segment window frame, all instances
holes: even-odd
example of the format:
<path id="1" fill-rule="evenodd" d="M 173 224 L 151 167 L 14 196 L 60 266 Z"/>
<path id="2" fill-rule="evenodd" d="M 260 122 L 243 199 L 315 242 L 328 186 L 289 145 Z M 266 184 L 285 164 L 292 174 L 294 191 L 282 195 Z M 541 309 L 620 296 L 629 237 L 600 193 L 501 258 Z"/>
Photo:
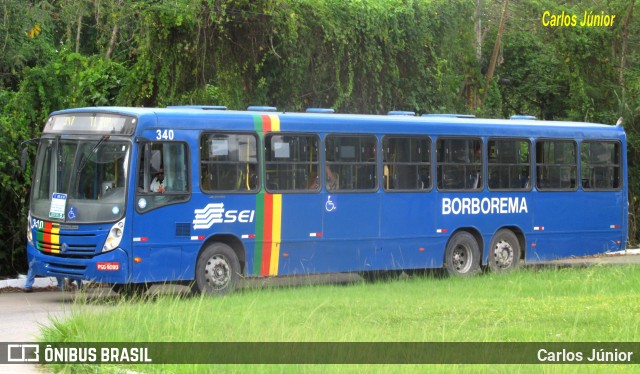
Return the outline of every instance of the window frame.
<path id="1" fill-rule="evenodd" d="M 382 164 L 382 176 L 381 180 L 382 186 L 382 190 L 389 193 L 424 193 L 432 191 L 433 187 L 433 169 L 432 140 L 430 136 L 419 134 L 386 134 L 382 137 L 381 144 L 381 155 L 380 160 Z M 387 160 L 386 157 L 388 152 L 385 148 L 387 144 L 384 144 L 391 139 L 406 139 L 410 142 L 415 141 L 419 142 L 425 140 L 427 141 L 426 147 L 428 162 L 416 161 L 407 161 L 395 162 Z M 387 188 L 388 180 L 389 177 L 385 176 L 385 170 L 388 170 L 386 166 L 407 166 L 416 168 L 416 176 L 420 177 L 420 170 L 424 168 L 428 171 L 428 184 L 423 188 L 409 188 Z M 409 155 L 413 154 L 410 150 Z"/>
<path id="2" fill-rule="evenodd" d="M 380 183 L 379 173 L 380 157 L 379 142 L 378 135 L 371 133 L 330 133 L 325 136 L 323 140 L 324 152 L 322 166 L 323 164 L 322 172 L 323 188 L 330 193 L 369 193 L 378 191 Z M 368 138 L 373 140 L 374 161 L 356 161 L 352 162 L 342 161 L 328 161 L 328 154 L 334 154 L 335 151 L 329 152 L 328 149 L 329 146 L 328 141 L 334 138 L 359 138 L 363 139 Z M 373 176 L 374 180 L 371 188 L 345 188 L 340 185 L 341 181 L 340 172 L 344 170 L 344 166 L 348 166 L 352 171 L 354 167 L 368 167 L 374 172 Z M 334 189 L 329 187 L 327 180 L 328 169 L 338 174 L 338 188 Z M 362 140 L 360 140 L 358 145 L 362 146 Z M 363 155 L 361 150 L 360 155 Z M 354 149 L 354 156 L 356 155 Z"/>
<path id="3" fill-rule="evenodd" d="M 191 149 L 188 141 L 176 140 L 151 140 L 138 143 L 137 166 L 135 170 L 135 208 L 138 213 L 145 214 L 154 210 L 170 205 L 185 203 L 191 200 L 193 192 L 193 188 L 191 166 Z M 166 190 L 162 192 L 155 192 L 151 191 L 149 186 L 152 180 L 150 170 L 150 162 L 143 162 L 143 157 L 147 159 L 151 150 L 146 149 L 154 144 L 182 144 L 185 156 L 186 186 L 186 191 L 178 191 Z M 141 191 L 139 185 L 141 171 L 143 174 L 143 183 L 145 186 Z M 149 175 L 150 181 L 145 180 L 144 175 Z M 144 206 L 141 205 L 144 199 Z"/>
<path id="4" fill-rule="evenodd" d="M 580 188 L 586 192 L 613 192 L 622 190 L 623 181 L 622 146 L 620 140 L 610 139 L 585 139 L 580 142 L 580 164 L 579 168 L 580 174 Z M 584 181 L 583 168 L 585 165 L 582 158 L 583 144 L 602 143 L 613 144 L 617 151 L 616 153 L 617 159 L 615 164 L 606 164 L 607 167 L 612 167 L 617 168 L 618 172 L 617 177 L 618 187 L 610 188 L 593 188 L 584 186 Z M 591 163 L 587 163 L 587 165 L 591 165 Z"/>
<path id="5" fill-rule="evenodd" d="M 486 162 L 487 181 L 486 182 L 488 190 L 494 192 L 507 192 L 511 191 L 516 192 L 528 192 L 532 190 L 534 184 L 533 179 L 534 175 L 533 170 L 533 142 L 527 138 L 513 137 L 515 138 L 507 137 L 488 137 L 486 143 L 486 151 L 487 155 Z M 497 142 L 501 141 L 511 141 L 521 143 L 526 143 L 528 146 L 528 163 L 515 163 L 517 164 L 502 162 L 503 163 L 497 162 L 492 164 L 512 167 L 521 167 L 528 166 L 529 172 L 528 181 L 525 185 L 525 187 L 517 188 L 491 188 L 491 167 L 492 165 L 491 158 L 489 154 L 491 149 L 491 142 Z"/>
<path id="6" fill-rule="evenodd" d="M 578 142 L 574 139 L 568 138 L 538 138 L 534 143 L 535 171 L 535 185 L 537 190 L 543 192 L 574 192 L 578 190 L 580 177 L 579 172 Z M 550 143 L 548 142 L 561 143 L 572 143 L 574 147 L 574 164 L 568 164 L 564 163 L 560 164 L 556 163 L 550 164 L 543 164 L 539 162 L 538 148 L 538 144 Z M 574 186 L 569 188 L 555 187 L 541 187 L 540 184 L 541 181 L 539 168 L 545 165 L 549 165 L 557 168 L 568 167 L 563 165 L 573 166 L 575 169 L 575 179 Z M 569 178 L 569 183 L 571 183 L 571 178 Z"/>
<path id="7" fill-rule="evenodd" d="M 256 132 L 246 131 L 202 131 L 198 140 L 198 163 L 199 175 L 198 182 L 201 192 L 208 195 L 221 194 L 256 194 L 260 192 L 262 188 L 262 183 L 263 177 L 261 163 L 261 156 L 263 147 L 261 138 Z M 255 141 L 255 150 L 256 154 L 255 162 L 227 161 L 229 162 L 203 160 L 203 153 L 206 140 L 216 135 L 240 135 L 252 137 Z M 203 171 L 205 166 L 211 164 L 252 164 L 256 166 L 253 174 L 256 179 L 254 188 L 249 189 L 205 189 L 203 183 L 205 175 Z"/>
<path id="8" fill-rule="evenodd" d="M 264 135 L 263 157 L 264 161 L 264 182 L 265 190 L 270 193 L 318 193 L 321 189 L 320 179 L 321 175 L 320 171 L 322 155 L 321 154 L 322 140 L 318 133 L 298 132 L 269 132 Z M 318 182 L 314 184 L 315 188 L 310 188 L 308 187 L 312 182 L 311 172 L 307 180 L 307 188 L 295 189 L 270 188 L 269 186 L 267 173 L 270 173 L 269 165 L 285 164 L 291 165 L 308 164 L 309 160 L 303 161 L 291 161 L 287 162 L 269 161 L 270 157 L 268 157 L 267 152 L 271 144 L 270 141 L 273 136 L 282 136 L 315 138 L 317 146 L 317 152 L 315 164 L 316 168 L 315 177 Z"/>
<path id="9" fill-rule="evenodd" d="M 486 183 L 485 166 L 485 143 L 482 137 L 478 136 L 438 136 L 435 141 L 435 152 L 436 188 L 438 191 L 449 192 L 462 192 L 466 193 L 483 191 Z M 439 143 L 442 141 L 479 141 L 480 149 L 480 154 L 479 163 L 475 162 L 461 163 L 457 162 L 445 161 L 443 162 L 439 161 Z M 455 167 L 463 167 L 464 180 L 465 182 L 467 176 L 472 178 L 472 174 L 467 171 L 467 167 L 479 167 L 479 171 L 476 171 L 476 177 L 480 177 L 476 188 L 466 188 L 466 181 L 464 188 L 446 188 L 440 184 L 445 182 L 441 178 L 443 173 L 440 168 L 444 166 Z"/>

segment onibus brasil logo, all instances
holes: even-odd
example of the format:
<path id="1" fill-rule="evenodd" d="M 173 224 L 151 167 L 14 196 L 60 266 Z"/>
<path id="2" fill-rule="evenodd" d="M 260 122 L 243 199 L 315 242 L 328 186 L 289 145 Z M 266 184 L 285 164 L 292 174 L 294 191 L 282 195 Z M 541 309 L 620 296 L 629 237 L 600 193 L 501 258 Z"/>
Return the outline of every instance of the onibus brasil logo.
<path id="1" fill-rule="evenodd" d="M 232 223 L 236 222 L 245 223 L 249 223 L 254 222 L 255 210 L 225 210 L 224 203 L 211 203 L 202 209 L 195 209 L 194 212 L 195 216 L 192 222 L 194 229 L 207 229 L 211 228 L 213 224 L 220 223 Z"/>

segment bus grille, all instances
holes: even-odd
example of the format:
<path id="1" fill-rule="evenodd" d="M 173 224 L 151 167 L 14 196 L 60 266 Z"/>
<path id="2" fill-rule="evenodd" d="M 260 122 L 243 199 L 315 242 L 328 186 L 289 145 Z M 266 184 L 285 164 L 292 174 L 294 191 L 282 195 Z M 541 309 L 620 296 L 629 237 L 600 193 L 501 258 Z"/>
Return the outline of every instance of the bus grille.
<path id="1" fill-rule="evenodd" d="M 80 257 L 91 256 L 95 254 L 98 248 L 96 235 L 90 234 L 78 234 L 74 235 L 64 234 L 60 234 L 55 236 L 51 235 L 47 238 L 43 238 L 34 242 L 37 249 L 43 252 L 68 257 Z"/>
<path id="2" fill-rule="evenodd" d="M 62 264 L 55 261 L 55 257 L 49 261 L 45 261 L 45 266 L 50 274 L 54 276 L 58 276 L 76 278 L 82 278 L 84 275 L 86 270 L 86 266 L 82 265 L 76 265 Z"/>

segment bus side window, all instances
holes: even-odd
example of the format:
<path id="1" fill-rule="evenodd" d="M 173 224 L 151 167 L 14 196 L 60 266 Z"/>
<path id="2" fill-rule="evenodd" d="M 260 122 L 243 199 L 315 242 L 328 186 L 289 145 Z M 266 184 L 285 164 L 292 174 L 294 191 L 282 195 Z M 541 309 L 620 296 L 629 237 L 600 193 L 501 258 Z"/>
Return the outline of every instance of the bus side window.
<path id="1" fill-rule="evenodd" d="M 283 192 L 289 191 L 302 192 L 308 192 L 319 191 L 318 175 L 319 161 L 319 139 L 317 135 L 278 133 L 274 134 L 268 134 L 265 138 L 265 174 L 267 190 Z"/>
<path id="2" fill-rule="evenodd" d="M 151 142 L 143 144 L 140 153 L 140 159 L 138 171 L 137 193 L 146 195 L 144 207 L 137 206 L 139 210 L 147 211 L 160 206 L 188 200 L 190 192 L 188 172 L 188 148 L 186 144 L 181 142 Z"/>
<path id="3" fill-rule="evenodd" d="M 581 169 L 582 187 L 586 190 L 616 190 L 620 188 L 620 177 L 621 173 L 620 160 L 620 143 L 609 141 L 584 141 L 581 145 Z"/>
<path id="4" fill-rule="evenodd" d="M 424 191 L 431 188 L 430 167 L 430 151 L 431 143 L 429 137 L 419 136 L 385 136 L 383 139 L 383 188 L 387 191 L 412 191 L 419 190 Z"/>
<path id="5" fill-rule="evenodd" d="M 529 177 L 531 175 L 530 154 L 530 145 L 528 140 L 500 139 L 490 139 L 488 142 L 488 171 L 489 175 L 488 184 L 490 190 L 517 190 L 521 189 L 528 190 L 530 186 Z"/>
<path id="6" fill-rule="evenodd" d="M 206 193 L 229 192 L 236 192 L 240 193 L 255 192 L 259 189 L 257 146 L 257 138 L 255 134 L 249 133 L 227 133 L 218 132 L 202 134 L 200 144 L 200 189 Z"/>
<path id="7" fill-rule="evenodd" d="M 483 189 L 482 142 L 479 138 L 439 138 L 436 143 L 437 153 L 437 187 L 441 190 L 466 190 L 477 191 Z"/>
<path id="8" fill-rule="evenodd" d="M 568 191 L 576 189 L 577 168 L 576 149 L 576 142 L 569 140 L 544 140 L 536 143 L 536 159 L 537 187 L 541 190 L 564 190 Z"/>
<path id="9" fill-rule="evenodd" d="M 325 186 L 329 192 L 337 190 L 358 192 L 373 191 L 378 188 L 377 175 L 377 140 L 375 136 L 371 135 L 328 135 L 325 140 Z M 332 173 L 327 172 L 327 167 Z"/>

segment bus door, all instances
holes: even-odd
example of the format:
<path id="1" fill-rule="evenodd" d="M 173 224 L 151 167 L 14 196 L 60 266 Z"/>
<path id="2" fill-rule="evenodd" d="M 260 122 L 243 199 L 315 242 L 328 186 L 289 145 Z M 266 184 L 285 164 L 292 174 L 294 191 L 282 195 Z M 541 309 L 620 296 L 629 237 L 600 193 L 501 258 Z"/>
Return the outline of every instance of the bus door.
<path id="1" fill-rule="evenodd" d="M 321 272 L 324 261 L 318 247 L 323 239 L 322 216 L 322 198 L 320 193 L 319 158 L 319 136 L 312 134 L 274 132 L 265 135 L 265 193 L 258 196 L 259 200 L 263 198 L 264 215 L 264 245 L 257 249 L 256 258 L 260 263 L 254 263 L 254 273 L 262 275 L 281 275 Z"/>
<path id="2" fill-rule="evenodd" d="M 403 136 L 395 135 L 383 136 L 382 145 L 382 188 L 385 192 L 381 207 L 380 227 L 383 244 L 376 258 L 376 270 L 389 270 L 415 268 L 437 267 L 441 264 L 442 258 L 431 244 L 436 231 L 433 213 L 439 211 L 436 202 L 436 194 L 426 193 L 432 189 L 431 154 L 431 142 L 429 137 L 422 135 Z"/>
<path id="3" fill-rule="evenodd" d="M 188 279 L 187 268 L 182 262 L 182 248 L 190 242 L 191 222 L 193 218 L 192 209 L 185 209 L 184 203 L 190 199 L 190 192 L 188 166 L 188 147 L 186 143 L 177 141 L 154 141 L 139 143 L 139 154 L 137 166 L 134 170 L 135 192 L 132 239 L 133 256 L 131 282 L 150 282 L 155 281 Z M 165 131 L 171 131 L 170 138 L 174 136 L 171 130 Z"/>
<path id="4" fill-rule="evenodd" d="M 327 135 L 325 142 L 325 156 L 323 202 L 323 231 L 322 260 L 326 262 L 325 270 L 330 272 L 368 270 L 374 265 L 376 249 L 380 234 L 380 195 L 378 191 L 377 150 L 377 138 L 373 135 Z"/>

